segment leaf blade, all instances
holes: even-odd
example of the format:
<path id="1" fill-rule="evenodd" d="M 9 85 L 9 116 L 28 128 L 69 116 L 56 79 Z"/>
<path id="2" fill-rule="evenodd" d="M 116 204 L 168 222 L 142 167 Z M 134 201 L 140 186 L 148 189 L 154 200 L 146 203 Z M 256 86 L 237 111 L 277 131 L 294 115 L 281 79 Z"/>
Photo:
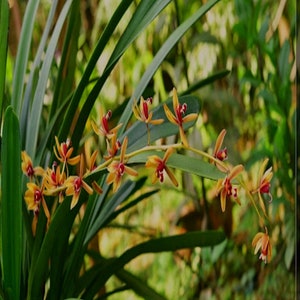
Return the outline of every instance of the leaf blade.
<path id="1" fill-rule="evenodd" d="M 4 118 L 1 154 L 2 166 L 2 178 L 1 182 L 2 194 L 2 207 L 1 211 L 2 233 L 2 253 L 3 275 L 3 282 L 4 288 L 8 294 L 10 299 L 18 299 L 20 295 L 21 263 L 22 251 L 22 214 L 21 169 L 21 147 L 19 121 L 12 107 L 10 105 L 6 110 Z"/>

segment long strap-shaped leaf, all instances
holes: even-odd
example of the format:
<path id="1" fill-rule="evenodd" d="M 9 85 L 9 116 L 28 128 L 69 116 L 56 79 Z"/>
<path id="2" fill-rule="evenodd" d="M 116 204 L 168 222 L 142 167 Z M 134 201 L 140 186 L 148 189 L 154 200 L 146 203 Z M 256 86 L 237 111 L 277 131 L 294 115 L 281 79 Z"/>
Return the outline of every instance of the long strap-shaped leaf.
<path id="1" fill-rule="evenodd" d="M 49 120 L 50 121 L 65 100 L 71 93 L 73 91 L 74 79 L 75 72 L 77 65 L 76 63 L 78 47 L 78 38 L 80 33 L 81 27 L 81 18 L 80 14 L 81 6 L 81 0 L 73 0 L 73 1 L 68 20 L 68 25 L 64 39 L 64 43 L 61 58 L 61 63 L 60 63 L 52 102 Z M 59 132 L 56 128 L 55 132 Z M 59 128 L 59 126 L 55 127 Z"/>
<path id="2" fill-rule="evenodd" d="M 183 234 L 153 239 L 142 243 L 127 250 L 120 257 L 108 261 L 104 264 L 97 265 L 91 269 L 90 279 L 88 272 L 83 278 L 83 282 L 78 286 L 79 290 L 86 288 L 86 292 L 83 296 L 84 299 L 92 299 L 99 289 L 109 278 L 112 275 L 133 259 L 140 255 L 148 253 L 156 253 L 168 251 L 174 251 L 186 248 L 205 247 L 217 245 L 225 239 L 225 234 L 221 231 L 194 231 Z"/>
<path id="3" fill-rule="evenodd" d="M 139 277 L 135 276 L 129 272 L 124 269 L 122 269 L 118 271 L 117 270 L 116 275 L 120 280 L 126 284 L 126 286 L 142 297 L 146 300 L 165 300 L 167 299 L 163 296 L 159 294 L 149 286 L 146 282 L 142 281 Z"/>
<path id="4" fill-rule="evenodd" d="M 130 5 L 133 0 L 123 0 L 115 11 L 114 13 L 98 41 L 96 46 L 89 60 L 82 77 L 77 88 L 76 89 L 72 98 L 65 117 L 62 124 L 59 134 L 59 139 L 65 139 L 69 132 L 70 126 L 73 120 L 75 113 L 84 91 L 89 82 L 90 77 L 96 65 L 98 60 L 110 38 L 111 38 L 112 34 Z"/>
<path id="5" fill-rule="evenodd" d="M 1 226 L 2 224 L 2 244 L 3 284 L 5 292 L 7 293 L 8 299 L 19 299 L 20 293 L 21 264 L 22 248 L 22 204 L 21 181 L 21 159 L 20 155 L 21 151 L 20 134 L 19 121 L 11 106 L 9 106 L 5 112 L 3 128 L 2 145 L 1 149 L 2 171 L 1 185 L 2 193 Z"/>
<path id="6" fill-rule="evenodd" d="M 14 72 L 12 92 L 12 105 L 16 112 L 20 118 L 23 99 L 22 94 L 23 94 L 23 90 L 25 79 L 24 81 L 26 71 L 29 54 L 30 46 L 31 44 L 33 27 L 35 18 L 34 18 L 40 1 L 36 0 L 30 0 L 27 5 L 24 17 L 24 19 L 20 36 L 20 41 L 19 43 Z"/>
<path id="7" fill-rule="evenodd" d="M 45 55 L 45 59 L 42 66 L 39 79 L 34 96 L 33 102 L 28 121 L 26 141 L 26 150 L 29 155 L 33 158 L 35 157 L 35 151 L 38 138 L 39 126 L 44 98 L 49 73 L 55 52 L 59 36 L 70 7 L 72 0 L 67 0 L 60 14 L 55 27 L 51 38 Z"/>
<path id="8" fill-rule="evenodd" d="M 132 107 L 134 99 L 139 99 L 147 85 L 164 59 L 174 46 L 178 42 L 188 29 L 212 7 L 221 0 L 210 0 L 205 3 L 200 9 L 180 25 L 169 37 L 157 53 L 154 58 L 151 64 L 147 69 L 140 81 L 133 94 L 125 109 L 120 121 L 123 125 L 119 133 L 123 133 L 129 121 L 132 114 Z"/>
<path id="9" fill-rule="evenodd" d="M 94 86 L 83 106 L 77 121 L 72 139 L 73 144 L 73 148 L 76 149 L 78 145 L 83 132 L 84 128 L 83 124 L 85 124 L 87 120 L 91 110 L 98 96 L 108 77 L 116 64 L 121 57 L 129 46 L 152 20 L 158 15 L 161 11 L 171 0 L 162 0 L 160 1 L 142 1 L 133 15 L 124 33 L 121 37 L 102 75 Z"/>
<path id="10" fill-rule="evenodd" d="M 49 35 L 53 22 L 57 5 L 58 0 L 53 0 L 51 7 L 43 33 L 41 40 L 39 44 L 37 52 L 36 52 L 34 60 L 30 69 L 30 73 L 29 74 L 28 79 L 24 93 L 20 115 L 20 119 L 21 135 L 23 137 L 22 144 L 23 148 L 25 146 L 26 130 L 28 119 L 28 114 L 34 92 L 34 83 L 36 82 L 35 77 L 39 77 L 39 68 L 42 60 L 42 56 L 44 52 Z"/>
<path id="11" fill-rule="evenodd" d="M 0 124 L 2 124 L 2 114 L 4 95 L 6 71 L 7 46 L 8 35 L 9 19 L 9 13 L 8 2 L 6 1 L 1 1 L 0 8 L 0 42 L 1 40 L 0 47 L 0 58 L 1 56 L 0 65 Z"/>

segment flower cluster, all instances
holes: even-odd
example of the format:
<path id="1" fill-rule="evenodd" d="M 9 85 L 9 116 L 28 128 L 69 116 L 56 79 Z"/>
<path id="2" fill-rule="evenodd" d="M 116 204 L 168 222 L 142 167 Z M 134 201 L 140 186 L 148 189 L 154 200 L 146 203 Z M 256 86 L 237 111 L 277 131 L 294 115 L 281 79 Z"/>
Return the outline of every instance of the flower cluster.
<path id="1" fill-rule="evenodd" d="M 210 162 L 216 165 L 218 169 L 226 174 L 224 179 L 219 179 L 217 182 L 216 191 L 216 195 L 220 195 L 221 209 L 223 213 L 225 211 L 228 198 L 233 197 L 236 202 L 240 205 L 242 205 L 238 197 L 238 187 L 233 185 L 232 182 L 235 178 L 243 172 L 244 168 L 242 165 L 238 165 L 231 168 L 223 162 L 228 158 L 227 147 L 221 148 L 227 131 L 223 129 L 217 138 L 214 149 L 213 156 L 210 160 Z M 271 181 L 273 175 L 271 167 L 265 171 L 269 159 L 265 159 L 260 167 L 257 179 L 257 185 L 255 189 L 251 191 L 248 191 L 246 185 L 245 188 L 249 195 L 251 200 L 261 220 L 263 219 L 260 214 L 256 202 L 258 203 L 265 216 L 266 214 L 266 210 L 262 194 L 267 194 L 272 202 L 272 196 L 270 191 Z M 251 245 L 255 248 L 255 255 L 261 248 L 261 254 L 259 258 L 263 260 L 266 263 L 271 260 L 271 244 L 267 229 L 265 226 L 265 233 L 260 232 L 256 234 Z M 258 193 L 258 201 L 257 201 L 251 196 Z"/>
<path id="2" fill-rule="evenodd" d="M 32 210 L 34 215 L 33 219 L 32 228 L 34 235 L 36 230 L 36 226 L 41 206 L 42 206 L 48 221 L 48 226 L 50 222 L 50 213 L 46 202 L 45 197 L 50 196 L 57 197 L 59 203 L 62 203 L 66 196 L 72 196 L 70 207 L 71 209 L 75 207 L 79 199 L 80 194 L 83 188 L 88 194 L 92 194 L 94 189 L 95 190 L 100 193 L 102 191 L 95 181 L 92 184 L 93 188 L 88 184 L 86 183 L 85 178 L 88 174 L 88 171 L 84 173 L 84 160 L 82 155 L 71 157 L 73 152 L 69 138 L 66 142 L 61 143 L 60 144 L 56 136 L 56 149 L 54 146 L 54 153 L 59 163 L 56 161 L 53 162 L 52 167 L 45 170 L 39 166 L 34 167 L 31 159 L 25 151 L 21 152 L 22 160 L 22 171 L 29 179 L 24 197 L 28 210 Z M 80 168 L 79 175 L 69 176 L 69 166 L 74 166 L 80 163 Z"/>
<path id="3" fill-rule="evenodd" d="M 51 217 L 47 206 L 50 196 L 55 198 L 60 205 L 67 197 L 71 197 L 70 204 L 70 209 L 74 208 L 80 200 L 80 196 L 83 190 L 90 195 L 94 193 L 102 193 L 102 189 L 96 181 L 91 180 L 90 175 L 103 170 L 107 172 L 106 183 L 112 186 L 112 192 L 116 193 L 120 187 L 125 174 L 134 177 L 138 176 L 138 171 L 129 166 L 129 159 L 135 155 L 152 150 L 156 150 L 158 155 L 151 153 L 145 162 L 145 168 L 154 170 L 152 174 L 152 184 L 165 182 L 165 174 L 176 188 L 179 184 L 169 165 L 169 159 L 178 149 L 191 151 L 206 158 L 224 174 L 223 178 L 218 179 L 216 185 L 216 196 L 220 196 L 221 211 L 225 212 L 227 203 L 232 197 L 237 204 L 241 205 L 239 198 L 239 188 L 244 187 L 261 219 L 260 208 L 264 215 L 267 214 L 262 194 L 267 194 L 271 202 L 272 198 L 270 191 L 272 174 L 272 166 L 265 171 L 268 162 L 268 158 L 262 163 L 258 174 L 257 183 L 253 190 L 248 190 L 241 178 L 245 168 L 240 164 L 233 166 L 226 162 L 228 155 L 228 149 L 222 146 L 226 135 L 226 129 L 222 130 L 217 138 L 212 155 L 190 146 L 184 130 L 184 124 L 196 120 L 198 116 L 196 113 L 188 113 L 188 104 L 179 102 L 176 89 L 173 88 L 173 113 L 165 103 L 163 107 L 167 120 L 178 127 L 180 142 L 172 145 L 150 145 L 150 125 L 155 126 L 163 123 L 165 119 L 154 119 L 153 113 L 150 109 L 152 98 L 145 99 L 141 97 L 139 104 L 135 103 L 132 109 L 137 120 L 146 124 L 148 138 L 145 146 L 130 153 L 126 152 L 130 141 L 126 135 L 121 141 L 118 134 L 122 124 L 111 126 L 112 113 L 110 109 L 106 114 L 101 114 L 100 125 L 92 120 L 92 127 L 95 133 L 105 140 L 106 152 L 101 159 L 96 149 L 90 156 L 81 154 L 73 156 L 74 151 L 70 138 L 61 143 L 55 136 L 54 154 L 57 160 L 52 163 L 52 167 L 44 169 L 38 166 L 34 166 L 31 159 L 24 150 L 22 154 L 22 171 L 29 179 L 24 197 L 28 209 L 34 212 L 32 227 L 35 233 L 37 221 L 41 206 L 50 224 Z M 266 228 L 264 233 L 259 232 L 255 236 L 252 244 L 255 249 L 255 254 L 261 249 L 260 257 L 265 263 L 271 260 L 271 242 Z M 70 170 L 77 170 L 77 174 L 70 174 Z M 97 158 L 100 162 L 97 166 Z M 257 194 L 257 200 L 253 197 Z"/>

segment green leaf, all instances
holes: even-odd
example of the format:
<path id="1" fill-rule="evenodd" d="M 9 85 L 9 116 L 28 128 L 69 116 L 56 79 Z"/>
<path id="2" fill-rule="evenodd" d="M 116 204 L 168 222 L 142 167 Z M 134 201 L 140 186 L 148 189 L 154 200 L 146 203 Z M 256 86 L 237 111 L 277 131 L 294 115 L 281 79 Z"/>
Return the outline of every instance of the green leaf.
<path id="1" fill-rule="evenodd" d="M 75 218 L 81 206 L 83 199 L 86 194 L 83 190 L 81 193 L 83 194 L 80 198 L 79 202 L 71 211 L 70 209 L 71 197 L 66 197 L 59 207 L 57 209 L 51 220 L 51 224 L 43 238 L 42 242 L 38 249 L 38 253 L 33 255 L 34 260 L 31 265 L 28 282 L 28 299 L 43 299 L 43 291 L 41 288 L 46 282 L 49 271 L 49 263 L 51 255 L 55 252 L 60 255 L 66 258 L 66 249 L 64 248 L 65 242 L 69 240 L 71 229 Z M 56 263 L 62 257 L 60 257 L 54 262 Z M 38 231 L 36 235 L 38 236 Z"/>
<path id="2" fill-rule="evenodd" d="M 0 58 L 1 56 L 0 63 L 0 124 L 2 124 L 2 112 L 4 99 L 5 89 L 6 66 L 7 52 L 8 31 L 9 27 L 9 11 L 8 2 L 6 1 L 1 1 L 0 8 L 0 39 L 1 43 L 0 44 Z"/>
<path id="3" fill-rule="evenodd" d="M 86 124 L 87 119 L 94 104 L 98 96 L 108 77 L 111 73 L 114 67 L 117 63 L 126 50 L 130 45 L 144 29 L 161 11 L 171 0 L 163 0 L 161 1 L 141 1 L 138 7 L 134 13 L 129 23 L 124 32 L 120 38 L 112 55 L 101 77 L 97 81 L 89 95 L 86 100 L 80 112 L 74 131 L 72 139 L 73 144 L 73 148 L 76 150 L 80 140 L 83 133 L 84 127 L 82 124 Z M 118 14 L 120 14 L 119 19 L 125 14 L 121 11 L 118 11 Z M 109 38 L 112 34 L 112 32 L 109 32 Z M 71 115 L 71 119 L 74 117 Z M 69 131 L 69 125 L 67 129 Z"/>
<path id="4" fill-rule="evenodd" d="M 68 21 L 68 25 L 65 37 L 57 78 L 53 97 L 50 114 L 50 121 L 52 118 L 65 100 L 72 93 L 74 82 L 74 77 L 77 64 L 78 38 L 80 33 L 81 27 L 80 4 L 80 0 L 73 1 L 72 6 L 70 11 L 70 15 Z M 56 129 L 59 128 L 58 123 Z"/>
<path id="5" fill-rule="evenodd" d="M 21 116 L 22 107 L 23 99 L 23 90 L 25 79 L 30 48 L 32 38 L 32 34 L 36 12 L 40 1 L 36 0 L 31 0 L 27 4 L 22 26 L 18 48 L 15 66 L 14 73 L 12 91 L 12 105 L 16 112 L 17 116 Z"/>
<path id="6" fill-rule="evenodd" d="M 28 119 L 28 114 L 33 97 L 36 84 L 40 75 L 39 72 L 47 42 L 53 25 L 53 18 L 54 20 L 58 0 L 53 0 L 52 2 L 51 9 L 48 16 L 47 20 L 38 48 L 37 52 L 35 53 L 34 60 L 30 68 L 30 72 L 27 81 L 24 93 L 20 115 L 20 119 L 21 135 L 24 139 L 26 138 L 26 130 Z M 25 144 L 25 140 L 21 141 Z"/>
<path id="7" fill-rule="evenodd" d="M 133 290 L 134 291 L 140 296 L 147 300 L 166 300 L 166 298 L 159 294 L 148 285 L 139 278 L 138 277 L 123 269 L 120 270 L 115 273 L 117 277 L 126 284 L 126 286 Z"/>
<path id="8" fill-rule="evenodd" d="M 108 220 L 111 221 L 111 217 L 118 206 L 125 201 L 138 190 L 142 187 L 144 183 L 146 178 L 142 178 L 137 181 L 131 181 L 129 180 L 125 182 L 121 186 L 117 192 L 113 194 L 110 198 L 106 199 L 106 203 L 102 203 L 101 199 L 104 196 L 100 195 L 97 203 L 99 204 L 95 206 L 93 213 L 91 217 L 91 225 L 83 243 L 87 244 L 91 239 L 101 228 L 107 224 Z"/>
<path id="9" fill-rule="evenodd" d="M 71 4 L 72 4 L 72 0 L 67 0 L 65 3 L 57 21 L 51 38 L 45 54 L 45 59 L 42 66 L 40 71 L 39 78 L 34 96 L 31 109 L 28 120 L 28 124 L 26 132 L 27 133 L 26 140 L 26 146 L 25 148 L 29 156 L 33 158 L 35 157 L 35 153 L 38 137 L 39 130 L 40 126 L 39 126 L 43 104 L 44 97 L 49 75 L 49 73 L 57 45 L 58 39 L 63 26 Z"/>
<path id="10" fill-rule="evenodd" d="M 285 82 L 285 81 L 289 79 L 290 69 L 289 57 L 290 53 L 290 43 L 287 39 L 282 46 L 280 53 L 279 52 L 278 65 L 279 73 L 281 80 Z"/>
<path id="11" fill-rule="evenodd" d="M 228 75 L 231 72 L 228 70 L 221 70 L 223 71 L 219 71 L 212 75 L 189 86 L 189 88 L 179 95 L 186 95 L 191 93 L 197 90 L 214 82 L 215 81 L 220 79 Z"/>
<path id="12" fill-rule="evenodd" d="M 140 255 L 148 253 L 156 253 L 168 251 L 174 251 L 185 248 L 204 247 L 213 246 L 222 242 L 225 238 L 225 234 L 220 231 L 194 231 L 183 234 L 159 238 L 149 240 L 131 248 L 124 252 L 120 257 L 106 261 L 106 263 L 95 266 L 92 270 L 93 276 L 90 276 L 90 286 L 85 278 L 84 286 L 87 291 L 83 294 L 83 298 L 91 299 L 96 294 L 100 287 L 102 287 L 109 278 L 111 276 L 133 259 Z M 78 286 L 82 286 L 80 282 Z"/>
<path id="13" fill-rule="evenodd" d="M 148 192 L 141 195 L 136 198 L 120 208 L 119 208 L 113 212 L 110 216 L 111 217 L 107 220 L 107 224 L 108 223 L 115 219 L 118 215 L 132 207 L 136 205 L 143 200 L 147 199 L 148 198 L 159 191 L 160 190 L 154 190 L 149 192 Z"/>
<path id="14" fill-rule="evenodd" d="M 2 230 L 2 235 L 1 239 L 2 245 L 2 273 L 4 290 L 8 295 L 8 299 L 19 299 L 20 293 L 21 268 L 22 246 L 22 203 L 21 180 L 22 173 L 21 170 L 21 147 L 19 122 L 17 116 L 10 105 L 6 110 L 4 117 L 3 131 L 1 152 L 2 168 L 1 186 L 2 194 L 1 220 Z"/>
<path id="15" fill-rule="evenodd" d="M 69 132 L 73 118 L 77 109 L 82 96 L 85 89 L 89 83 L 90 77 L 96 65 L 98 60 L 110 39 L 115 29 L 124 15 L 133 0 L 123 0 L 119 5 L 115 11 L 109 22 L 105 28 L 99 39 L 95 48 L 90 58 L 83 74 L 70 102 L 70 104 L 62 121 L 62 125 L 59 132 L 59 139 L 65 139 Z M 95 85 L 86 102 L 90 99 L 92 103 L 90 107 L 86 108 L 88 114 L 92 107 L 95 100 L 98 96 L 98 92 L 94 91 L 96 88 Z M 78 138 L 73 136 L 72 141 L 75 152 L 82 134 L 77 133 Z"/>

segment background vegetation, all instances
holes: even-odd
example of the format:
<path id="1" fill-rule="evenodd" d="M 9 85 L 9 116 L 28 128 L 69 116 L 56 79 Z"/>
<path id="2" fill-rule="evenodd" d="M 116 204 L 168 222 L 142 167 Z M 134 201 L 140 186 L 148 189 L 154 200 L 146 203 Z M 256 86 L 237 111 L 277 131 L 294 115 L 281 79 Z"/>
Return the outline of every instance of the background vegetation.
<path id="1" fill-rule="evenodd" d="M 93 239 L 88 248 L 105 256 L 118 256 L 126 249 L 149 238 L 191 231 L 223 228 L 228 239 L 217 246 L 176 251 L 172 253 L 146 254 L 134 259 L 125 268 L 168 299 L 294 299 L 296 290 L 295 277 L 295 245 L 296 241 L 295 208 L 295 178 L 297 161 L 295 152 L 296 112 L 296 65 L 295 61 L 296 37 L 295 1 L 245 0 L 223 0 L 218 3 L 191 27 L 165 58 L 143 92 L 144 98 L 151 96 L 157 105 L 169 96 L 174 86 L 180 91 L 191 90 L 193 94 L 201 99 L 201 113 L 196 125 L 188 134 L 189 143 L 212 154 L 214 141 L 224 127 L 227 131 L 225 145 L 230 151 L 230 160 L 233 164 L 244 163 L 249 178 L 244 178 L 251 187 L 255 181 L 260 161 L 268 156 L 274 172 L 272 187 L 273 203 L 267 205 L 272 233 L 273 254 L 271 263 L 266 265 L 261 262 L 250 247 L 253 233 L 260 231 L 256 213 L 241 194 L 242 207 L 233 204 L 228 206 L 225 213 L 221 212 L 219 201 L 215 195 L 214 182 L 195 175 L 175 171 L 181 187 L 175 190 L 169 182 L 156 186 L 162 191 L 122 213 Z M 115 0 L 89 0 L 80 2 L 80 12 L 73 20 L 77 36 L 68 40 L 71 46 L 66 54 L 64 42 L 69 29 L 65 25 L 58 39 L 46 86 L 37 141 L 41 146 L 50 124 L 52 137 L 62 130 L 62 123 L 48 124 L 58 112 L 60 105 L 79 84 L 94 48 L 120 2 Z M 171 33 L 197 11 L 204 1 L 173 0 L 130 45 L 111 72 L 90 113 L 91 119 L 98 120 L 101 109 L 114 111 L 112 123 L 118 120 L 148 67 Z M 6 74 L 5 96 L 1 103 L 3 112 L 14 95 L 13 71 L 20 39 L 22 23 L 27 1 L 15 1 L 10 13 L 10 25 Z M 123 32 L 140 1 L 133 1 L 106 45 L 94 68 L 75 113 L 79 116 L 85 100 L 93 91 L 94 84 L 104 72 L 111 55 Z M 27 74 L 34 65 L 52 2 L 43 0 L 38 7 L 29 54 Z M 111 295 L 107 299 L 143 299 L 123 285 L 124 274 L 120 273 L 106 281 L 105 292 L 125 290 Z M 105 153 L 106 145 L 91 132 L 91 123 L 87 121 L 83 136 L 92 145 L 96 145 L 101 153 Z M 59 1 L 53 23 L 48 29 L 52 33 L 65 1 Z M 65 55 L 71 56 L 68 66 L 60 65 Z M 152 183 L 147 179 L 142 191 L 149 191 Z M 71 79 L 60 77 L 65 66 Z M 219 80 L 210 80 L 208 85 L 203 80 L 213 76 Z M 60 82 L 67 86 L 57 88 Z M 76 147 L 82 147 L 82 141 Z"/>

